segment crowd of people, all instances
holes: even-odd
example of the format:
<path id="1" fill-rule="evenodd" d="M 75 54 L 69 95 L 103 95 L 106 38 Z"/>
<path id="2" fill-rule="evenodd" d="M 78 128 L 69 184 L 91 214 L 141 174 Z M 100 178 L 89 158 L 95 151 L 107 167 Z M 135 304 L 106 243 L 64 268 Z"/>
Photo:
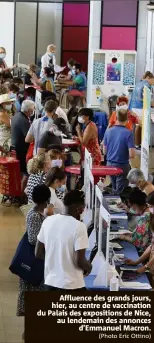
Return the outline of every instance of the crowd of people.
<path id="1" fill-rule="evenodd" d="M 131 234 L 121 236 L 120 239 L 130 242 L 137 248 L 140 256 L 138 261 L 127 260 L 128 264 L 137 264 L 146 261 L 145 266 L 138 269 L 139 274 L 148 270 L 154 275 L 154 242 L 152 238 L 154 229 L 153 223 L 154 205 L 154 185 L 145 179 L 144 175 L 140 169 L 131 169 L 131 161 L 135 156 L 135 130 L 142 126 L 140 112 L 143 107 L 143 91 L 144 85 L 149 87 L 154 84 L 154 76 L 148 71 L 136 86 L 132 94 L 130 102 L 128 98 L 122 95 L 117 98 L 116 108 L 109 119 L 108 127 L 105 133 L 103 142 L 99 141 L 97 126 L 94 122 L 94 114 L 92 109 L 86 107 L 86 76 L 82 69 L 82 65 L 71 58 L 68 62 L 68 75 L 56 74 L 56 60 L 55 55 L 56 49 L 55 45 L 50 45 L 42 59 L 41 75 L 37 75 L 37 67 L 31 63 L 24 78 L 13 77 L 11 72 L 16 66 L 8 68 L 5 62 L 6 50 L 0 47 L 0 146 L 1 154 L 8 154 L 11 150 L 15 152 L 20 164 L 21 180 L 21 196 L 18 200 L 20 205 L 27 204 L 29 211 L 26 218 L 26 227 L 29 243 L 35 247 L 36 258 L 45 258 L 45 275 L 40 284 L 35 286 L 20 277 L 17 315 L 24 316 L 24 295 L 25 291 L 57 290 L 70 290 L 85 289 L 84 277 L 91 272 L 92 266 L 85 256 L 85 252 L 88 247 L 87 227 L 80 220 L 85 207 L 84 200 L 84 194 L 81 189 L 69 190 L 65 171 L 65 167 L 68 156 L 63 147 L 63 137 L 75 139 L 78 143 L 77 150 L 80 156 L 81 174 L 84 170 L 84 155 L 85 147 L 91 153 L 93 165 L 98 166 L 105 163 L 109 166 L 122 169 L 122 174 L 115 176 L 111 176 L 112 193 L 121 196 L 125 190 L 129 190 L 126 201 L 119 204 L 130 214 L 136 216 L 135 228 Z M 55 86 L 55 77 L 59 85 L 68 85 L 67 94 L 70 107 L 64 110 L 59 104 Z M 42 97 L 39 118 L 35 119 L 35 87 L 39 87 Z M 81 97 L 83 101 L 83 107 L 78 109 L 77 104 Z M 5 203 L 11 203 L 15 200 L 5 196 Z M 29 87 L 25 88 L 25 82 Z"/>

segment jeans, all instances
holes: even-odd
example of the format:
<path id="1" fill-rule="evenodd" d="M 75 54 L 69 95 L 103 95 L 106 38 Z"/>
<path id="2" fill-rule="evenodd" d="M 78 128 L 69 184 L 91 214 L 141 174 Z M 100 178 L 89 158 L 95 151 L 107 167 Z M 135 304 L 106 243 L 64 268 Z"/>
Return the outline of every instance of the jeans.
<path id="1" fill-rule="evenodd" d="M 129 164 L 125 165 L 121 165 L 113 162 L 107 162 L 107 166 L 113 166 L 111 167 L 121 168 L 123 171 L 123 173 L 119 175 L 115 176 L 111 176 L 112 187 L 113 191 L 114 192 L 119 195 L 127 186 L 128 188 L 129 181 L 127 180 L 127 176 L 131 168 Z"/>
<path id="2" fill-rule="evenodd" d="M 85 287 L 76 289 L 63 289 L 47 285 L 44 285 L 45 291 L 58 291 L 70 293 L 77 291 L 84 291 L 87 289 Z"/>

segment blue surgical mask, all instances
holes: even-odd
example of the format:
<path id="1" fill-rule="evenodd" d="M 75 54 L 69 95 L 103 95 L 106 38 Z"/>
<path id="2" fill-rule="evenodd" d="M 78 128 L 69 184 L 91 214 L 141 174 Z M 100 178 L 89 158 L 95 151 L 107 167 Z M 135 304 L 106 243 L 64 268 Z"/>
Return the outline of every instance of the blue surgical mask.
<path id="1" fill-rule="evenodd" d="M 9 95 L 10 100 L 11 99 L 16 99 L 17 98 L 16 95 L 17 94 L 11 93 Z"/>
<path id="2" fill-rule="evenodd" d="M 0 59 L 3 59 L 1 60 L 5 59 L 6 55 L 5 53 L 0 53 Z"/>
<path id="3" fill-rule="evenodd" d="M 62 185 L 61 187 L 57 188 L 57 191 L 64 192 L 66 191 L 66 184 Z"/>
<path id="4" fill-rule="evenodd" d="M 51 163 L 51 167 L 54 168 L 56 167 L 61 168 L 63 164 L 63 163 L 62 159 L 55 159 L 57 160 L 52 160 Z"/>
<path id="5" fill-rule="evenodd" d="M 49 54 L 48 52 L 49 57 L 52 57 L 56 54 L 50 52 Z"/>

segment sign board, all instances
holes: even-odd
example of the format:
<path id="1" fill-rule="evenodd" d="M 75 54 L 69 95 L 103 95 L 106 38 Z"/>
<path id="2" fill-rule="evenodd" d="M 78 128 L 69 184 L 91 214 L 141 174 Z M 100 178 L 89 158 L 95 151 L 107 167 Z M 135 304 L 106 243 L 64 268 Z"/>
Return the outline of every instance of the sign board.
<path id="1" fill-rule="evenodd" d="M 150 133 L 151 115 L 151 93 L 149 89 L 145 85 L 144 89 L 143 102 L 143 107 L 142 126 L 142 136 L 141 155 L 141 169 L 144 174 L 146 180 L 148 179 L 149 163 L 149 153 L 150 137 Z"/>

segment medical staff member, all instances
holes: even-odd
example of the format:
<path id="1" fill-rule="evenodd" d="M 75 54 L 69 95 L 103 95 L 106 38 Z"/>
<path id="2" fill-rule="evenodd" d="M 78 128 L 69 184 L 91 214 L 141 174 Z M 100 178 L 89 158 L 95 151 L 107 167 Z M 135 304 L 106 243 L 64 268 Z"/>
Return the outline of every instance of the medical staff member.
<path id="1" fill-rule="evenodd" d="M 47 47 L 47 52 L 42 56 L 41 61 L 41 76 L 40 74 L 41 78 L 44 74 L 44 69 L 47 67 L 51 67 L 56 65 L 56 59 L 55 55 L 56 51 L 56 46 L 53 44 L 52 44 Z"/>

